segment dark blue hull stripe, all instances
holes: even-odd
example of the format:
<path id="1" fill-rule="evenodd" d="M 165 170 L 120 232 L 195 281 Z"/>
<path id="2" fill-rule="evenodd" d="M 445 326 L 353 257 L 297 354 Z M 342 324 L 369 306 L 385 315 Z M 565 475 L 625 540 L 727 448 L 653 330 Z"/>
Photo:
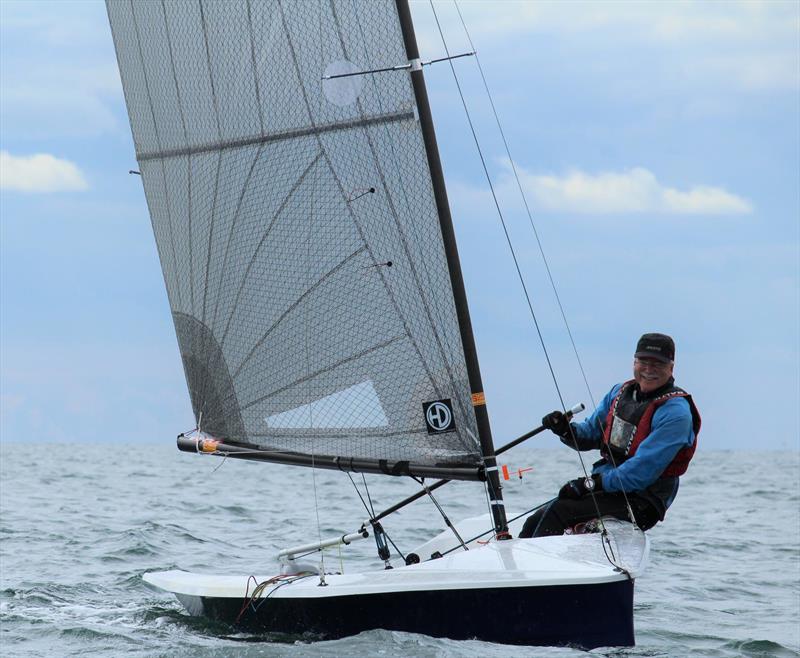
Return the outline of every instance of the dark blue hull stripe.
<path id="1" fill-rule="evenodd" d="M 633 609 L 633 582 L 628 580 L 602 584 L 482 589 L 440 590 L 384 593 L 308 599 L 268 598 L 259 600 L 242 614 L 237 626 L 247 631 L 315 635 L 323 639 L 335 639 L 374 629 L 405 631 L 458 640 L 472 639 L 516 645 L 570 646 L 588 649 L 603 646 L 634 646 Z M 235 624 L 243 604 L 243 599 L 202 597 L 204 614 L 214 620 Z"/>

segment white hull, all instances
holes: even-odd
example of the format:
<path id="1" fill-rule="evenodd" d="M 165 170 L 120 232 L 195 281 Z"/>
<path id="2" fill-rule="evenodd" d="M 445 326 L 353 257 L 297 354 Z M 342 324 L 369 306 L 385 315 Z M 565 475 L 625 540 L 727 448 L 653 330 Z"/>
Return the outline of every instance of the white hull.
<path id="1" fill-rule="evenodd" d="M 286 605 L 296 611 L 295 604 L 320 607 L 329 606 L 346 617 L 346 607 L 351 604 L 363 612 L 366 600 L 390 606 L 397 601 L 424 595 L 433 607 L 430 614 L 436 614 L 436 595 L 443 601 L 474 601 L 468 605 L 477 605 L 488 596 L 495 596 L 507 602 L 518 600 L 521 615 L 535 619 L 548 611 L 527 608 L 532 601 L 540 608 L 549 600 L 563 599 L 579 608 L 583 601 L 599 596 L 613 608 L 607 597 L 632 597 L 632 582 L 646 567 L 650 543 L 645 535 L 629 524 L 609 523 L 610 547 L 605 548 L 615 559 L 616 565 L 609 562 L 600 534 L 570 535 L 532 539 L 493 540 L 483 545 L 473 541 L 467 552 L 461 548 L 442 557 L 407 566 L 363 572 L 325 575 L 325 586 L 321 586 L 318 574 L 286 583 L 279 582 L 266 588 L 252 604 L 253 612 L 261 609 L 262 600 L 268 600 L 267 609 Z M 245 621 L 245 615 L 234 620 L 219 611 L 223 608 L 239 610 L 254 586 L 248 576 L 210 575 L 176 571 L 146 573 L 144 578 L 148 583 L 175 594 L 192 614 L 205 614 L 229 621 Z M 449 530 L 414 551 L 425 561 L 432 552 L 450 549 L 456 540 Z M 456 528 L 464 539 L 474 536 L 487 527 L 488 516 L 462 521 Z M 379 626 L 415 630 L 414 625 L 394 617 L 377 621 Z M 270 617 L 262 612 L 257 628 L 272 630 Z M 593 641 L 567 637 L 561 642 L 589 646 Z M 274 572 L 255 576 L 259 582 L 275 577 Z M 343 633 L 320 628 L 321 635 L 337 636 Z M 632 600 L 619 608 L 632 611 Z M 450 618 L 442 620 L 442 628 L 449 628 Z M 276 623 L 274 630 L 285 630 L 285 624 Z M 522 643 L 538 643 L 530 637 L 524 638 Z M 496 640 L 518 643 L 514 637 Z M 477 637 L 481 636 L 479 629 L 468 630 Z M 438 614 L 450 616 L 450 612 L 442 610 Z M 427 625 L 419 632 L 431 632 Z M 454 632 L 441 632 L 450 638 Z M 632 617 L 628 624 L 632 633 Z"/>

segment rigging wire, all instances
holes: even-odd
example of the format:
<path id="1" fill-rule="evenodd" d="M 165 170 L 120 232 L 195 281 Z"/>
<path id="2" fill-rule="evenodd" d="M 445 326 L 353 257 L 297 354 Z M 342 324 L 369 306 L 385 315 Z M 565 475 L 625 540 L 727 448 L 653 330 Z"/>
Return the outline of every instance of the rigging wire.
<path id="1" fill-rule="evenodd" d="M 314 503 L 319 543 L 322 543 L 321 523 L 320 522 L 318 497 L 316 481 L 316 470 L 313 458 L 313 446 L 312 448 L 312 464 L 311 468 L 312 474 L 312 482 L 314 498 Z M 320 566 L 319 570 L 320 574 L 320 585 L 325 585 L 324 572 L 324 550 L 320 549 Z"/>
<path id="2" fill-rule="evenodd" d="M 510 524 L 519 519 L 529 515 L 541 508 L 553 502 L 553 500 L 549 500 L 534 507 L 529 510 L 518 515 L 508 520 L 509 525 Z M 467 540 L 465 544 L 469 544 L 482 538 L 493 532 L 493 528 L 491 528 Z M 441 552 L 442 556 L 446 555 L 460 548 L 460 545 L 456 545 L 451 548 Z"/>
<path id="3" fill-rule="evenodd" d="M 501 209 L 475 129 L 453 62 L 449 61 L 450 67 L 465 113 L 466 117 L 494 203 L 523 291 L 533 321 L 549 368 L 552 379 L 563 408 L 567 410 L 563 398 L 553 366 L 542 335 L 538 320 L 534 311 L 532 301 L 522 274 L 518 259 Z M 446 42 L 439 19 L 432 0 L 429 0 L 430 4 L 445 52 L 449 55 L 449 49 Z"/>
<path id="4" fill-rule="evenodd" d="M 519 519 L 530 515 L 540 509 L 554 502 L 557 499 L 551 499 L 540 504 L 508 520 L 509 525 Z M 632 579 L 630 572 L 621 565 L 617 563 L 613 557 L 613 549 L 612 552 L 612 557 L 610 557 L 606 548 L 605 542 L 601 542 L 606 557 L 611 564 L 630 579 Z M 493 529 L 489 529 L 467 540 L 466 543 L 469 544 L 482 538 L 492 533 Z M 455 545 L 448 549 L 440 552 L 441 556 L 447 555 L 459 549 L 461 545 Z"/>
<path id="5" fill-rule="evenodd" d="M 349 471 L 345 471 L 349 478 L 354 488 L 360 499 L 362 504 L 370 517 L 370 519 L 374 519 L 374 510 L 371 509 L 372 505 L 371 500 L 369 507 L 353 479 L 352 475 Z"/>
<path id="6" fill-rule="evenodd" d="M 507 156 L 533 233 L 556 301 L 566 330 L 593 409 L 598 408 L 571 330 L 540 236 L 535 224 L 527 198 L 520 180 L 515 161 L 511 154 L 510 148 L 504 131 L 478 54 L 473 42 L 468 28 L 459 7 L 458 0 L 452 0 L 471 49 L 474 53 L 477 67 Z M 636 523 L 635 516 L 624 486 L 620 486 L 631 520 Z M 613 468 L 617 466 L 613 456 L 609 454 Z"/>
<path id="7" fill-rule="evenodd" d="M 371 498 L 366 480 L 364 473 L 361 473 L 362 479 L 369 503 L 369 508 L 372 519 L 375 515 L 373 504 Z"/>
<path id="8" fill-rule="evenodd" d="M 448 62 L 463 106 L 466 117 L 494 203 L 527 303 L 551 376 L 555 388 L 563 411 L 566 413 L 566 406 L 541 330 L 519 263 L 488 169 L 466 101 L 453 63 L 450 59 Z M 449 50 L 433 0 L 429 0 L 430 5 L 445 52 L 449 57 Z M 585 479 L 589 479 L 589 472 L 578 448 L 576 437 L 570 427 L 570 433 Z M 604 539 L 602 550 L 606 551 L 606 543 L 614 555 L 605 528 L 601 519 L 602 532 Z M 595 491 L 589 490 L 599 520 L 601 515 Z"/>
<path id="9" fill-rule="evenodd" d="M 477 52 L 474 47 L 470 34 L 460 10 L 457 0 L 452 0 L 471 48 L 475 55 L 476 62 L 495 120 L 501 138 L 518 188 L 523 202 L 530 225 L 536 240 L 543 263 L 575 355 L 588 394 L 594 409 L 597 406 L 572 333 L 544 249 L 539 233 L 535 225 L 530 208 L 519 177 L 515 162 L 511 155 L 510 149 L 492 96 Z"/>
<path id="10" fill-rule="evenodd" d="M 414 480 L 418 482 L 424 489 L 434 505 L 441 515 L 446 525 L 453 533 L 459 542 L 461 547 L 466 551 L 469 550 L 459 533 L 437 500 L 433 495 L 429 487 L 425 483 L 424 478 L 417 478 L 412 476 Z"/>
<path id="11" fill-rule="evenodd" d="M 345 471 L 358 495 L 369 517 L 371 523 L 375 521 L 375 515 L 373 506 L 364 474 L 362 472 L 362 478 L 369 502 L 369 506 L 368 506 L 356 484 L 350 472 Z M 394 549 L 404 562 L 406 561 L 406 556 L 397 546 L 390 536 L 381 525 L 381 530 L 383 534 L 387 539 Z"/>
<path id="12" fill-rule="evenodd" d="M 215 474 L 226 462 L 228 458 L 228 454 L 225 454 L 221 462 L 211 471 L 211 475 Z"/>
<path id="13" fill-rule="evenodd" d="M 312 430 L 311 451 L 311 466 L 314 503 L 319 544 L 323 543 L 322 538 L 316 478 L 315 453 L 315 442 L 313 438 L 314 423 L 312 397 L 312 379 L 307 377 L 306 386 L 306 400 L 308 401 L 309 425 Z M 310 205 L 309 219 L 307 223 L 306 242 L 306 262 L 308 281 L 313 280 L 311 253 L 312 243 L 312 228 L 315 217 L 315 193 L 319 191 L 321 176 L 319 168 L 315 162 L 311 178 Z M 310 347 L 310 306 L 304 303 L 305 313 L 304 331 L 305 337 L 304 341 L 307 373 L 312 373 Z M 320 548 L 319 586 L 325 586 L 324 550 Z M 320 62 L 324 61 L 322 45 L 323 30 L 322 25 L 322 14 L 320 11 L 319 30 L 319 50 Z M 315 122 L 309 106 L 309 122 L 313 126 Z"/>

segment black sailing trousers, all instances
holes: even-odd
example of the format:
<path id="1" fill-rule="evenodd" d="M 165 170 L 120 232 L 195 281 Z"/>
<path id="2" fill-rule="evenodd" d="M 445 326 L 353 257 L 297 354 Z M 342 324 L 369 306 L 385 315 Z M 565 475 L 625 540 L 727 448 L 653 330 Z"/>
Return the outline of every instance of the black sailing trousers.
<path id="1" fill-rule="evenodd" d="M 596 506 L 590 494 L 578 499 L 553 499 L 526 519 L 519 538 L 525 538 L 560 535 L 567 529 L 596 518 L 598 507 L 601 516 L 609 516 L 624 520 L 630 520 L 624 496 L 619 492 L 599 492 L 595 494 Z M 628 498 L 638 526 L 644 531 L 652 527 L 660 520 L 658 512 L 651 503 L 635 493 L 629 493 Z"/>

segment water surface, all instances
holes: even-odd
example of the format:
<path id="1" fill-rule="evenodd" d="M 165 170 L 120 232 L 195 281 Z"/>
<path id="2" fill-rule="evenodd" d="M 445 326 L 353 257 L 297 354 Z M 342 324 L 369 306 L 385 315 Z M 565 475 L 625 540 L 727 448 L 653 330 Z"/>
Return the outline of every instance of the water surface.
<path id="1" fill-rule="evenodd" d="M 279 548 L 357 529 L 366 514 L 346 474 L 243 462 L 177 452 L 172 445 L 143 444 L 139 446 L 6 444 L 0 445 L 0 654 L 18 656 L 221 656 L 337 656 L 346 654 L 440 656 L 581 656 L 586 652 L 568 648 L 516 648 L 476 641 L 459 642 L 379 629 L 336 641 L 310 642 L 303 638 L 247 635 L 187 614 L 171 595 L 152 589 L 140 579 L 145 571 L 177 568 L 209 572 L 276 574 L 276 553 Z M 664 523 L 651 530 L 651 566 L 636 582 L 636 648 L 594 650 L 593 656 L 800 656 L 800 457 L 798 453 L 699 452 Z M 551 497 L 562 482 L 580 473 L 575 454 L 567 450 L 537 450 L 529 444 L 504 455 L 512 468 L 531 467 L 535 470 L 505 484 L 506 507 L 523 511 Z M 422 500 L 385 520 L 384 526 L 401 549 L 408 552 L 445 526 L 429 500 Z M 439 490 L 437 497 L 453 520 L 486 512 L 485 498 L 480 484 L 455 482 Z M 331 567 L 347 571 L 380 568 L 371 539 L 325 555 Z M 382 509 L 416 490 L 416 485 L 396 478 L 366 477 L 374 507 Z"/>

